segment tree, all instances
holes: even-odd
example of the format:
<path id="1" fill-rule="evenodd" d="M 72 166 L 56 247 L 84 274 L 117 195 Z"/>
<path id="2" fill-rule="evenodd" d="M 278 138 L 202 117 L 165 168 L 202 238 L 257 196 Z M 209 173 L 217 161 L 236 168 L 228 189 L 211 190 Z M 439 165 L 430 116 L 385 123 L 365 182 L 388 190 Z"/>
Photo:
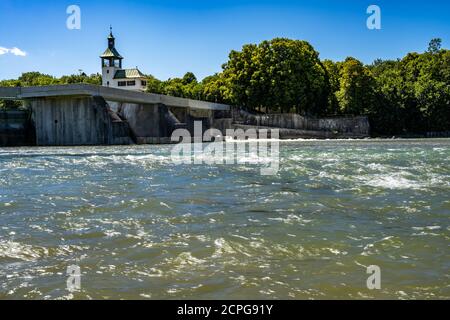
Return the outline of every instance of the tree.
<path id="1" fill-rule="evenodd" d="M 439 52 L 441 48 L 442 43 L 442 39 L 438 38 L 435 38 L 431 40 L 429 44 L 428 51 L 430 53 L 435 54 Z"/>
<path id="2" fill-rule="evenodd" d="M 43 74 L 39 72 L 26 72 L 28 73 L 23 73 L 18 79 L 19 83 L 20 81 L 21 86 L 40 86 L 57 84 L 60 82 L 55 77 L 45 74 Z"/>
<path id="3" fill-rule="evenodd" d="M 245 108 L 254 109 L 257 96 L 254 94 L 252 85 L 256 84 L 254 80 L 252 83 L 252 77 L 255 68 L 253 58 L 257 49 L 256 45 L 251 44 L 247 45 L 244 45 L 241 52 L 232 50 L 229 55 L 229 61 L 222 66 L 224 70 L 223 74 L 228 83 L 230 84 L 231 98 L 235 104 Z"/>
<path id="4" fill-rule="evenodd" d="M 22 107 L 22 103 L 20 101 L 6 100 L 0 100 L 0 110 L 13 110 L 18 109 Z"/>
<path id="5" fill-rule="evenodd" d="M 349 56 L 344 62 L 339 65 L 339 90 L 336 95 L 339 105 L 340 111 L 345 114 L 361 115 L 367 113 L 368 110 L 372 109 L 376 98 L 375 95 L 375 81 L 369 69 L 356 59 Z"/>
<path id="6" fill-rule="evenodd" d="M 413 132 L 418 133 L 429 131 L 444 131 L 450 129 L 450 51 L 441 49 L 437 46 L 429 46 L 435 48 L 424 53 L 409 53 L 403 59 L 396 61 L 383 61 L 372 65 L 371 69 L 376 79 L 380 102 L 369 114 L 372 123 L 377 132 L 393 134 Z"/>
<path id="7" fill-rule="evenodd" d="M 220 103 L 230 103 L 230 92 L 229 87 L 230 87 L 222 73 L 207 77 L 202 81 L 202 98 L 207 101 L 215 102 Z"/>
<path id="8" fill-rule="evenodd" d="M 193 83 L 197 83 L 197 79 L 193 72 L 188 72 L 183 76 L 182 81 L 182 82 L 184 85 L 188 85 Z"/>
<path id="9" fill-rule="evenodd" d="M 233 51 L 229 54 L 229 60 L 224 66 L 224 78 L 229 82 L 232 101 L 251 110 L 270 112 L 295 112 L 303 114 L 320 114 L 326 110 L 329 88 L 326 78 L 326 70 L 319 59 L 318 54 L 308 42 L 281 38 L 277 38 L 270 41 L 264 41 L 258 45 L 244 45 L 241 52 Z"/>
<path id="10" fill-rule="evenodd" d="M 323 64 L 326 71 L 326 79 L 329 84 L 330 92 L 328 97 L 328 101 L 327 114 L 335 114 L 339 113 L 339 103 L 337 97 L 337 93 L 340 88 L 340 79 L 339 68 L 338 64 L 330 60 L 323 60 Z"/>
<path id="11" fill-rule="evenodd" d="M 97 85 L 101 85 L 102 81 L 101 75 L 97 73 L 98 74 L 92 74 L 89 76 L 84 73 L 85 72 L 81 72 L 78 74 L 73 74 L 68 76 L 64 76 L 59 79 L 58 78 L 58 83 L 61 84 L 70 84 L 83 83 Z"/>
<path id="12" fill-rule="evenodd" d="M 183 79 L 179 78 L 175 78 L 171 79 L 168 79 L 168 80 L 164 82 L 164 94 L 179 97 L 185 97 L 185 93 Z"/>
<path id="13" fill-rule="evenodd" d="M 164 85 L 162 81 L 158 79 L 151 75 L 147 75 L 147 83 L 146 92 L 151 93 L 159 94 L 163 94 L 165 93 L 164 89 Z"/>

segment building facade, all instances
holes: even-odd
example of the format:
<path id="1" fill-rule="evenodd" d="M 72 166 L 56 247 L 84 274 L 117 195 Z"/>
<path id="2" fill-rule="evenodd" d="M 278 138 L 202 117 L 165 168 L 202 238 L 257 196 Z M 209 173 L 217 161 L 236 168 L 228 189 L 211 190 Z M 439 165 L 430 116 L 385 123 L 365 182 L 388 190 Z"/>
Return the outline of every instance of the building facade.
<path id="1" fill-rule="evenodd" d="M 115 47 L 115 40 L 111 29 L 108 39 L 108 47 L 100 57 L 102 66 L 102 85 L 108 87 L 137 91 L 145 91 L 147 84 L 147 79 L 145 76 L 137 67 L 133 69 L 123 69 L 122 66 L 123 57 L 118 52 Z"/>

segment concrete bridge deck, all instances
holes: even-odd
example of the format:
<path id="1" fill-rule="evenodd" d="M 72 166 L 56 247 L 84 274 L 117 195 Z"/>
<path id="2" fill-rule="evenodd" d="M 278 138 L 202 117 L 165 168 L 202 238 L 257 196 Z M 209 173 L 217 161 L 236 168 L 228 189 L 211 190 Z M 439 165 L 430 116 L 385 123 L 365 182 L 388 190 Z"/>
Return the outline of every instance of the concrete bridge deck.
<path id="1" fill-rule="evenodd" d="M 163 95 L 126 90 L 86 84 L 70 84 L 68 85 L 56 85 L 46 86 L 24 87 L 0 87 L 0 99 L 17 100 L 24 100 L 37 98 L 54 97 L 92 96 L 100 96 L 109 101 L 140 104 L 163 104 L 169 107 L 176 107 L 219 111 L 229 111 L 231 106 L 227 105 L 202 101 Z"/>

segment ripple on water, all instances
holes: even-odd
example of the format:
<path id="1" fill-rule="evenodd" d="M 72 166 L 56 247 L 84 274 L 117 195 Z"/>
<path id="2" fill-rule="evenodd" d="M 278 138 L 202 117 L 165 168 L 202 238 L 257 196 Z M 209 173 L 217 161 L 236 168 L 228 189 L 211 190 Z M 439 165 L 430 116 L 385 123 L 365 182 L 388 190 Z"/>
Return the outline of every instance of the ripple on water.
<path id="1" fill-rule="evenodd" d="M 60 299 L 113 298 L 163 299 L 168 298 L 232 299 L 265 298 L 448 298 L 448 252 L 450 203 L 447 198 L 450 191 L 450 139 L 419 141 L 281 141 L 279 174 L 275 176 L 260 176 L 260 167 L 267 164 L 267 158 L 249 157 L 250 165 L 175 165 L 170 159 L 170 146 L 140 146 L 0 149 L 0 279 L 0 298 Z M 70 296 L 65 289 L 67 265 L 79 264 L 83 273 L 83 290 Z M 383 270 L 383 291 L 375 293 L 365 289 L 367 265 L 379 265 Z"/>

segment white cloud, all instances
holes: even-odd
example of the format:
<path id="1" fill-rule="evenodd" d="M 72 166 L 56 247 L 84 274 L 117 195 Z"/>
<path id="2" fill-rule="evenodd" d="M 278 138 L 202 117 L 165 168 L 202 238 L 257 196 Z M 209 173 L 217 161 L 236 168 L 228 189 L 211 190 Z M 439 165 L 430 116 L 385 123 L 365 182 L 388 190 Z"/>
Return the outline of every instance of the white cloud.
<path id="1" fill-rule="evenodd" d="M 24 51 L 16 47 L 14 47 L 10 49 L 2 47 L 0 47 L 0 55 L 3 55 L 8 53 L 12 54 L 16 56 L 21 56 L 23 57 L 27 55 L 28 54 Z"/>
<path id="2" fill-rule="evenodd" d="M 10 48 L 10 53 L 11 53 L 17 56 L 26 56 L 27 54 L 26 52 L 16 47 L 15 47 L 11 49 Z"/>

